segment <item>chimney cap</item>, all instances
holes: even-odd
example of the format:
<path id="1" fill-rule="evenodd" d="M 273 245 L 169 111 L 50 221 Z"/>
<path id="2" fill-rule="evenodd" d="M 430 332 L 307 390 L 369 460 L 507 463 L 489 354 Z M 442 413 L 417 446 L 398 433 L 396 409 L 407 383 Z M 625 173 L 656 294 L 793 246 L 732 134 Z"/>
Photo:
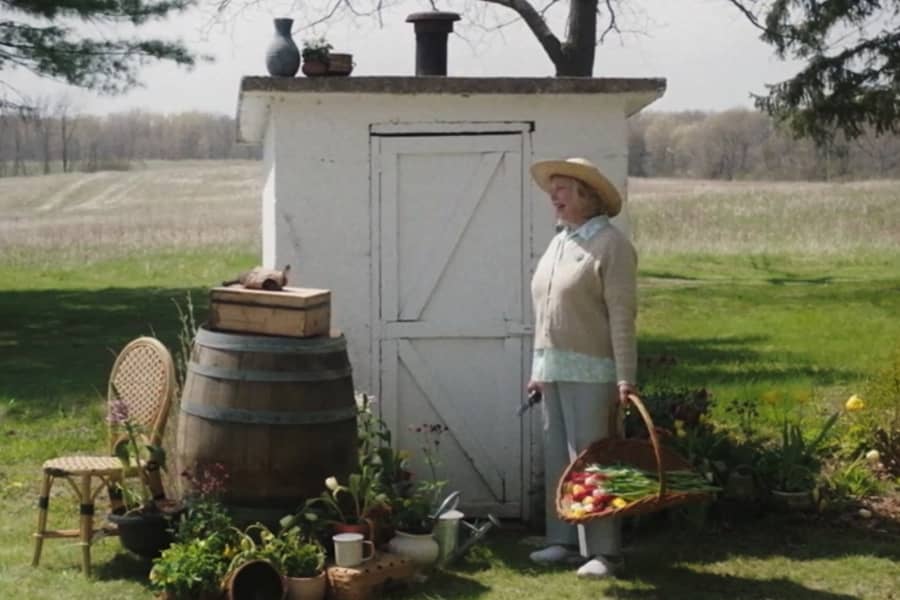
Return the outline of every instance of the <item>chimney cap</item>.
<path id="1" fill-rule="evenodd" d="M 407 16 L 406 22 L 412 22 L 414 23 L 426 21 L 441 21 L 454 22 L 461 19 L 460 13 L 439 11 L 427 11 L 425 12 L 421 12 L 413 13 Z"/>

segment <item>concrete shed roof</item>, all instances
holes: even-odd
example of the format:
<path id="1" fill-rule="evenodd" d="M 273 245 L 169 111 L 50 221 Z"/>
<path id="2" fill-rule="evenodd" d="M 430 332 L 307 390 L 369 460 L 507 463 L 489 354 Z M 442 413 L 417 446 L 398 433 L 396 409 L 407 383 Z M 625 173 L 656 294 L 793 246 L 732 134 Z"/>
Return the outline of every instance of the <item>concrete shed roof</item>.
<path id="1" fill-rule="evenodd" d="M 254 76 L 246 76 L 241 79 L 237 114 L 238 126 L 238 142 L 258 142 L 262 139 L 272 97 L 296 94 L 314 94 L 318 95 L 339 94 L 452 95 L 462 96 L 487 95 L 531 95 L 622 96 L 626 117 L 631 116 L 664 94 L 666 87 L 665 78 L 611 78 L 551 77 L 537 78 L 487 77 L 381 76 L 293 78 Z"/>

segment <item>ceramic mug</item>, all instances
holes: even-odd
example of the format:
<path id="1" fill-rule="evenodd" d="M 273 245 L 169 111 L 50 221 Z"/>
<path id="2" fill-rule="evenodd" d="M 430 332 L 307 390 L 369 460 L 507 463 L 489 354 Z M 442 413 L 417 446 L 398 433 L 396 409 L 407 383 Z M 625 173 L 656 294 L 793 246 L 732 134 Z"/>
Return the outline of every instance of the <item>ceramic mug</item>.
<path id="1" fill-rule="evenodd" d="M 362 534 L 356 533 L 340 533 L 332 537 L 334 543 L 335 553 L 335 562 L 338 567 L 354 567 L 374 557 L 374 545 L 372 541 L 364 540 Z M 366 544 L 370 549 L 368 556 L 364 556 L 364 551 L 363 549 Z"/>

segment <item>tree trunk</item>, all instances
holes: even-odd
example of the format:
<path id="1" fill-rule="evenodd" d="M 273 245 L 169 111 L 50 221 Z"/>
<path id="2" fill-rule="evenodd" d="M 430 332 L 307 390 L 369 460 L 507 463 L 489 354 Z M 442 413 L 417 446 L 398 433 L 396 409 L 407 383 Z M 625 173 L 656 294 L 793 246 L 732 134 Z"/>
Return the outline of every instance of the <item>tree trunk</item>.
<path id="1" fill-rule="evenodd" d="M 68 172 L 68 145 L 69 141 L 67 133 L 68 125 L 67 115 L 63 114 L 60 118 L 61 136 L 61 151 L 62 169 L 63 173 Z"/>
<path id="2" fill-rule="evenodd" d="M 556 71 L 556 77 L 589 77 L 593 76 L 593 70 L 597 38 L 597 12 L 598 0 L 571 0 L 567 26 L 567 39 L 561 46 L 562 55 L 561 59 L 555 61 Z"/>

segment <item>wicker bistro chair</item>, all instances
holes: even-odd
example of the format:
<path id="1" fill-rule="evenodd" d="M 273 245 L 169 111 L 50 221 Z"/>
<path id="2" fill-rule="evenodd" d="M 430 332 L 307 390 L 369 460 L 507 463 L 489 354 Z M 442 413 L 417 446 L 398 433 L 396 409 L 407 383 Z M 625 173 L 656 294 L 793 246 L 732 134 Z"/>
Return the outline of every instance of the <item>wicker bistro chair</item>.
<path id="1" fill-rule="evenodd" d="M 39 564 L 44 538 L 78 538 L 82 551 L 82 564 L 85 574 L 89 576 L 91 567 L 90 548 L 95 537 L 119 534 L 111 523 L 97 530 L 94 526 L 94 501 L 101 490 L 107 488 L 112 511 L 124 510 L 121 491 L 115 484 L 122 476 L 130 477 L 143 476 L 136 468 L 123 470 L 122 462 L 114 454 L 115 447 L 124 441 L 124 435 L 119 435 L 110 427 L 110 456 L 66 456 L 50 459 L 43 464 L 43 478 L 38 505 L 39 511 L 32 566 Z M 127 406 L 129 418 L 143 429 L 146 443 L 156 445 L 160 444 L 172 399 L 176 389 L 174 364 L 170 352 L 160 341 L 150 337 L 140 337 L 127 344 L 116 358 L 109 378 L 107 400 L 107 415 L 115 399 L 123 400 Z M 80 506 L 80 527 L 76 529 L 46 529 L 51 488 L 55 479 L 66 479 L 74 491 Z M 158 465 L 151 465 L 144 469 L 155 499 L 165 498 Z"/>

